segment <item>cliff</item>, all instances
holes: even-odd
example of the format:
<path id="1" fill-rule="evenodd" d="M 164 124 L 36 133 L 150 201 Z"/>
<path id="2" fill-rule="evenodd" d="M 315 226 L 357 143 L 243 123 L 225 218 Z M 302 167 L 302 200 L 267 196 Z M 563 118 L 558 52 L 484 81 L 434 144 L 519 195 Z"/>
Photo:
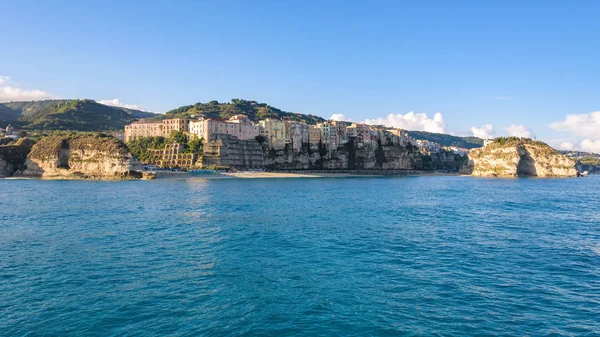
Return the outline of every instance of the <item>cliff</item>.
<path id="1" fill-rule="evenodd" d="M 16 171 L 24 169 L 27 156 L 35 142 L 28 138 L 23 138 L 18 140 L 13 144 L 0 146 L 0 177 L 12 176 Z"/>
<path id="2" fill-rule="evenodd" d="M 265 168 L 276 170 L 285 169 L 292 169 L 296 170 L 305 169 L 348 169 L 352 170 L 361 169 L 395 169 L 418 170 L 423 168 L 422 157 L 417 147 L 407 144 L 391 144 L 376 142 L 361 144 L 351 141 L 343 145 L 332 149 L 319 144 L 313 145 L 304 144 L 303 148 L 298 153 L 287 149 L 279 150 L 269 149 L 265 157 Z"/>
<path id="3" fill-rule="evenodd" d="M 43 138 L 33 146 L 25 162 L 26 169 L 22 172 L 22 176 L 39 177 L 46 179 L 117 179 L 140 178 L 140 174 L 132 171 L 133 167 L 139 164 L 136 158 L 131 155 L 125 145 L 114 137 L 103 134 L 83 133 L 62 133 Z"/>
<path id="4" fill-rule="evenodd" d="M 264 168 L 264 150 L 257 140 L 239 140 L 235 137 L 227 135 L 217 135 L 215 139 L 208 142 L 203 145 L 203 154 L 198 158 L 200 161 L 200 167 L 228 167 L 238 169 L 253 169 Z"/>
<path id="5" fill-rule="evenodd" d="M 600 165 L 586 164 L 579 162 L 576 164 L 578 171 L 582 173 L 587 172 L 590 174 L 600 174 Z"/>
<path id="6" fill-rule="evenodd" d="M 469 154 L 469 159 L 468 168 L 464 171 L 470 171 L 473 176 L 488 177 L 518 177 L 522 176 L 541 177 L 573 177 L 577 176 L 577 172 L 574 160 L 566 156 L 561 154 L 543 142 L 535 141 L 530 139 L 512 138 L 497 138 L 490 144 L 482 148 L 472 150 Z"/>

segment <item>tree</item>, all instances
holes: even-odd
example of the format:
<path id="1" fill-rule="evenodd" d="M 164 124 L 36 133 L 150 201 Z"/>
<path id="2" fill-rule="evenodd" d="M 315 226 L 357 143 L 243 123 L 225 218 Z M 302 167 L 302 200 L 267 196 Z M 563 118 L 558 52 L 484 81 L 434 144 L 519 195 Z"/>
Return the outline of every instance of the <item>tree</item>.
<path id="1" fill-rule="evenodd" d="M 198 153 L 202 152 L 202 149 L 203 139 L 199 139 L 196 135 L 189 142 L 188 140 L 187 146 L 184 152 L 189 153 Z"/>
<path id="2" fill-rule="evenodd" d="M 169 143 L 187 144 L 188 140 L 187 136 L 184 132 L 180 131 L 172 131 L 169 137 Z"/>
<path id="3" fill-rule="evenodd" d="M 383 167 L 383 163 L 386 162 L 385 154 L 383 149 L 381 139 L 377 139 L 377 146 L 375 150 L 375 154 L 376 164 L 379 168 L 382 168 Z"/>
<path id="4" fill-rule="evenodd" d="M 141 161 L 145 163 L 150 162 L 152 158 L 151 149 L 164 149 L 166 144 L 166 139 L 163 137 L 142 137 L 135 140 L 131 141 L 126 144 L 129 149 L 129 151 Z"/>

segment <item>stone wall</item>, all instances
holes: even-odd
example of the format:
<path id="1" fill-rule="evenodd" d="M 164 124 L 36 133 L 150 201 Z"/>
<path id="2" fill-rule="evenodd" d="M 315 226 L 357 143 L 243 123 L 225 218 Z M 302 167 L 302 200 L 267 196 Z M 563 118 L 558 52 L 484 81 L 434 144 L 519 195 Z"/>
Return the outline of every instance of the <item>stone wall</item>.
<path id="1" fill-rule="evenodd" d="M 183 144 L 167 144 L 164 149 L 149 149 L 150 155 L 150 159 L 147 163 L 163 167 L 169 167 L 192 168 L 196 166 L 197 158 L 197 154 L 191 153 L 182 153 L 186 146 Z"/>

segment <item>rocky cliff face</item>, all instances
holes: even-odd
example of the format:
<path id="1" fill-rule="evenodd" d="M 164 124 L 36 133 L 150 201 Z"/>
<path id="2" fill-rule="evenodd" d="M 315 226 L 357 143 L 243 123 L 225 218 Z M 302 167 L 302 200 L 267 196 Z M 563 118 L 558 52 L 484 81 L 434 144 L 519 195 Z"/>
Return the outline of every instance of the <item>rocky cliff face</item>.
<path id="1" fill-rule="evenodd" d="M 255 140 L 239 140 L 235 137 L 228 135 L 217 135 L 214 139 L 208 142 L 203 145 L 203 153 L 199 158 L 201 162 L 201 167 L 221 166 L 239 169 L 243 169 L 264 168 L 264 148 Z"/>
<path id="2" fill-rule="evenodd" d="M 307 169 L 348 169 L 352 170 L 359 169 L 423 169 L 423 164 L 421 155 L 416 147 L 409 145 L 372 143 L 368 144 L 358 144 L 352 141 L 334 149 L 327 148 L 321 145 L 305 145 L 299 153 L 289 150 L 268 150 L 265 159 L 265 166 L 269 169 L 292 169 L 296 170 Z"/>
<path id="3" fill-rule="evenodd" d="M 25 164 L 27 156 L 35 142 L 32 140 L 27 138 L 23 138 L 10 145 L 6 145 L 0 146 L 0 177 L 7 177 L 11 176 L 17 171 L 25 169 Z"/>
<path id="4" fill-rule="evenodd" d="M 577 163 L 577 168 L 579 172 L 587 172 L 590 174 L 600 174 L 600 165 L 596 165 L 588 164 Z"/>
<path id="5" fill-rule="evenodd" d="M 464 171 L 470 171 L 473 176 L 490 177 L 517 177 L 521 176 L 544 177 L 573 177 L 577 176 L 577 172 L 574 161 L 570 158 L 559 153 L 544 143 L 528 139 L 510 138 L 498 138 L 492 143 L 482 148 L 472 150 L 469 154 L 469 161 L 468 168 Z"/>
<path id="6" fill-rule="evenodd" d="M 116 179 L 139 178 L 137 173 L 131 170 L 140 163 L 129 152 L 126 146 L 114 137 L 101 134 L 76 133 L 54 135 L 44 138 L 33 146 L 25 162 L 26 168 L 21 174 L 25 176 L 40 177 L 46 179 Z"/>

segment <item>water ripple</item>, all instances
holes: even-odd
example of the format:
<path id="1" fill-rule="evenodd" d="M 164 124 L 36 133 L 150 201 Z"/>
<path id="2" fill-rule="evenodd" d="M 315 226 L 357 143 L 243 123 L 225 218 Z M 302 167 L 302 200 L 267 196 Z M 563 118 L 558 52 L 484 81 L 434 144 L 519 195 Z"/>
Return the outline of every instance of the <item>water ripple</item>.
<path id="1" fill-rule="evenodd" d="M 583 179 L 470 179 L 462 177 L 420 177 L 387 179 L 191 180 L 162 180 L 147 182 L 116 182 L 0 180 L 0 200 L 0 336 L 54 335 L 293 336 L 442 336 L 519 335 L 600 336 L 600 176 Z"/>

